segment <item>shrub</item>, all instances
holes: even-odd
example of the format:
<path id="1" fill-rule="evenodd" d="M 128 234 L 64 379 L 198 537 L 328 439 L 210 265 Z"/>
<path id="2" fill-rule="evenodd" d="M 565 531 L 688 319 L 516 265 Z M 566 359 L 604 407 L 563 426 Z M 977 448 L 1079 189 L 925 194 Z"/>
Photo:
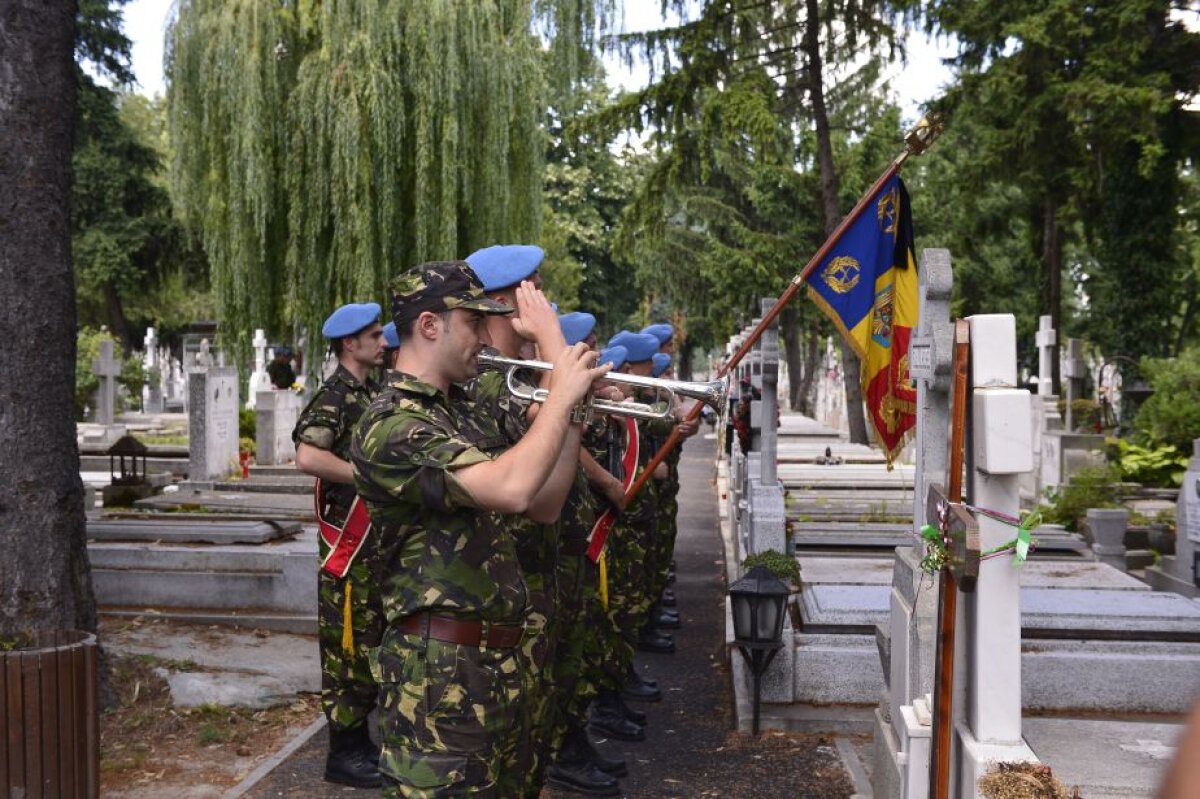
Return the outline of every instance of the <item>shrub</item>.
<path id="1" fill-rule="evenodd" d="M 1078 532 L 1089 508 L 1108 508 L 1117 507 L 1118 493 L 1114 484 L 1120 480 L 1117 467 L 1111 466 L 1083 468 L 1071 478 L 1071 482 L 1048 496 L 1051 504 L 1040 507 L 1045 523 L 1061 524 L 1070 530 Z"/>
<path id="2" fill-rule="evenodd" d="M 1187 468 L 1188 459 L 1175 446 L 1167 444 L 1156 446 L 1142 446 L 1123 439 L 1117 439 L 1115 443 L 1117 451 L 1116 463 L 1121 479 L 1152 486 L 1175 487 L 1180 486 Z"/>
<path id="3" fill-rule="evenodd" d="M 239 437 L 246 438 L 255 439 L 257 434 L 256 427 L 256 411 L 253 409 L 243 408 L 239 410 Z"/>
<path id="4" fill-rule="evenodd" d="M 1148 440 L 1173 445 L 1186 455 L 1191 455 L 1193 439 L 1200 438 L 1200 346 L 1192 346 L 1175 359 L 1142 359 L 1142 370 L 1155 391 L 1142 405 L 1135 418 L 1135 426 Z"/>
<path id="5" fill-rule="evenodd" d="M 793 557 L 775 550 L 767 550 L 747 557 L 742 564 L 744 572 L 758 565 L 766 567 L 770 572 L 783 581 L 796 584 L 800 584 L 800 569 L 798 561 Z"/>

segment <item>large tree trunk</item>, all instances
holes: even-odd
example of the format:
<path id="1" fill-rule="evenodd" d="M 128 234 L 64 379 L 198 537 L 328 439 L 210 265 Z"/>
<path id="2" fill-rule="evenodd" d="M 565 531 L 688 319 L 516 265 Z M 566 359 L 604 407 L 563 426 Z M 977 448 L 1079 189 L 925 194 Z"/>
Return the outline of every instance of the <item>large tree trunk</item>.
<path id="1" fill-rule="evenodd" d="M 70 172 L 76 93 L 73 53 L 76 3 L 70 0 L 5 0 L 0 6 L 0 146 L 0 185 L 5 187 L 0 223 L 0 337 L 0 464 L 0 584 L 0 636 L 49 629 L 95 629 L 95 607 L 87 559 L 81 483 L 72 404 L 76 345 L 76 314 L 69 225 Z"/>
<path id="2" fill-rule="evenodd" d="M 815 385 L 821 366 L 821 337 L 818 325 L 810 324 L 804 332 L 804 366 L 805 374 L 803 382 L 799 388 L 798 401 L 803 413 L 815 418 Z"/>
<path id="3" fill-rule="evenodd" d="M 110 280 L 104 282 L 103 291 L 111 332 L 127 355 L 132 350 L 134 342 L 132 338 L 129 324 L 124 312 L 121 297 L 114 282 Z"/>
<path id="4" fill-rule="evenodd" d="M 780 336 L 783 346 L 784 356 L 788 367 L 789 395 L 786 399 L 789 409 L 803 413 L 807 413 L 797 401 L 801 383 L 807 376 L 804 371 L 802 358 L 803 338 L 803 330 L 798 321 L 798 314 L 792 302 L 782 309 L 780 316 Z"/>
<path id="5" fill-rule="evenodd" d="M 1065 339 L 1061 324 L 1062 298 L 1062 275 L 1061 256 L 1062 250 L 1060 232 L 1057 216 L 1058 204 L 1051 198 L 1047 198 L 1044 210 L 1043 241 L 1043 261 L 1046 272 L 1048 312 L 1052 319 L 1052 327 L 1057 333 L 1051 356 L 1052 380 L 1052 392 L 1061 397 L 1061 377 L 1060 372 L 1059 343 Z"/>
<path id="6" fill-rule="evenodd" d="M 833 159 L 829 122 L 825 104 L 819 34 L 820 21 L 818 0 L 806 0 L 807 17 L 803 45 L 806 57 L 806 67 L 817 140 L 822 202 L 826 236 L 831 235 L 841 220 L 838 198 L 839 192 L 838 178 Z M 854 352 L 842 341 L 844 379 L 850 439 L 853 443 L 868 444 L 868 439 L 861 388 L 860 364 Z"/>

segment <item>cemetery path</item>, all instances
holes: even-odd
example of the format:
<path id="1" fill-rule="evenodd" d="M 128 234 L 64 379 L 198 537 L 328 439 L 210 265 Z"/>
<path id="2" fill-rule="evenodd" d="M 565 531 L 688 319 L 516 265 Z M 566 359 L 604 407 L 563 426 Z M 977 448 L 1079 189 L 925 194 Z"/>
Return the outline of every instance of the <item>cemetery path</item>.
<path id="1" fill-rule="evenodd" d="M 643 671 L 657 679 L 665 694 L 662 703 L 638 706 L 650 716 L 646 740 L 641 743 L 600 742 L 600 749 L 627 759 L 630 775 L 621 781 L 627 797 L 713 797 L 741 799 L 801 796 L 816 799 L 849 797 L 853 791 L 831 737 L 767 731 L 757 738 L 735 731 L 729 662 L 724 643 L 724 601 L 726 588 L 715 490 L 712 483 L 715 442 L 698 437 L 688 442 L 681 464 L 681 479 L 676 592 L 683 625 L 675 634 L 677 652 L 673 655 L 641 655 L 638 660 Z M 321 780 L 326 743 L 325 733 L 317 734 L 244 795 L 252 799 L 280 797 L 336 797 L 375 796 L 378 792 L 333 786 Z M 543 799 L 563 799 L 575 795 L 546 789 Z"/>

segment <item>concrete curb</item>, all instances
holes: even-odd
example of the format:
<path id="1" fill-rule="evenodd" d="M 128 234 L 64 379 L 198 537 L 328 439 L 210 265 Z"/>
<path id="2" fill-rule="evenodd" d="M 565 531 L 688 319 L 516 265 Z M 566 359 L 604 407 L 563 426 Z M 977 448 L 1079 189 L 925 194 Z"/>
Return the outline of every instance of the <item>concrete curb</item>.
<path id="1" fill-rule="evenodd" d="M 257 766 L 240 782 L 225 793 L 221 799 L 239 799 L 245 795 L 277 767 L 285 761 L 323 729 L 327 726 L 327 718 L 322 714 L 284 746 Z"/>

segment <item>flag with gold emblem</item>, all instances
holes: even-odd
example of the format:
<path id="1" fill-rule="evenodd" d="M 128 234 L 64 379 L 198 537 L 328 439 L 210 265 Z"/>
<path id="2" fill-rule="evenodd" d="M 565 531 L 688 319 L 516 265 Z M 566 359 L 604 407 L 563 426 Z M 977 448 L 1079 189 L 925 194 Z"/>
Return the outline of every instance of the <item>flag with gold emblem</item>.
<path id="1" fill-rule="evenodd" d="M 900 177 L 893 176 L 830 250 L 829 254 L 807 278 L 808 294 L 835 324 L 861 362 L 863 395 L 871 422 L 885 451 L 889 467 L 916 428 L 916 391 L 909 374 L 909 344 L 918 319 L 918 286 L 908 194 Z"/>

